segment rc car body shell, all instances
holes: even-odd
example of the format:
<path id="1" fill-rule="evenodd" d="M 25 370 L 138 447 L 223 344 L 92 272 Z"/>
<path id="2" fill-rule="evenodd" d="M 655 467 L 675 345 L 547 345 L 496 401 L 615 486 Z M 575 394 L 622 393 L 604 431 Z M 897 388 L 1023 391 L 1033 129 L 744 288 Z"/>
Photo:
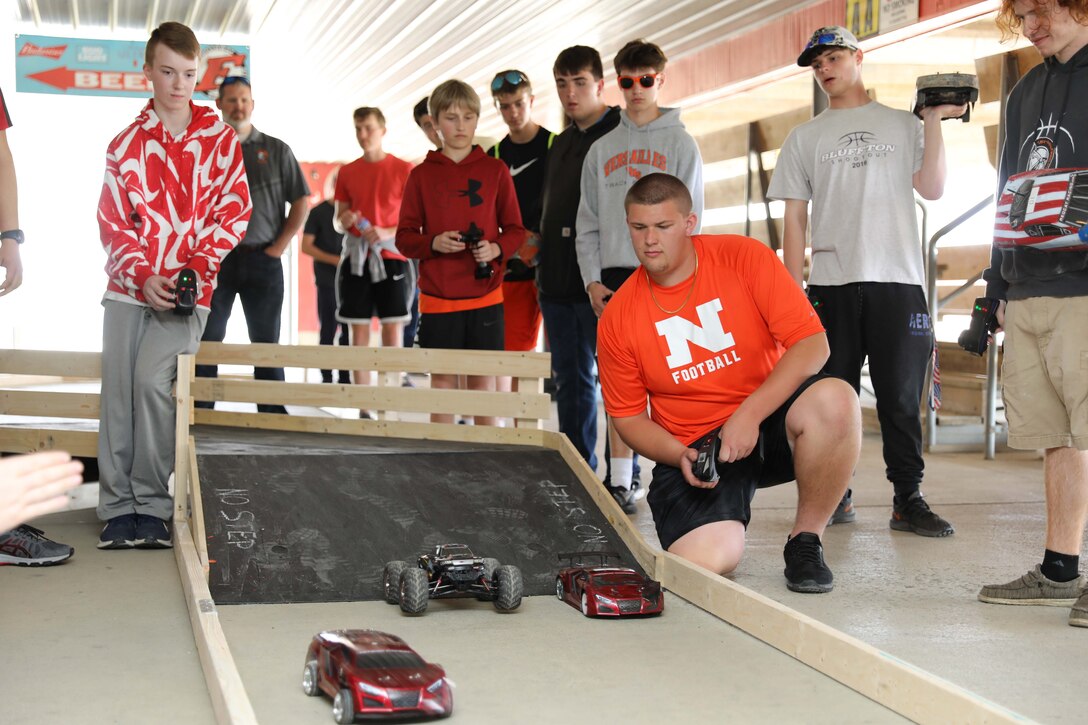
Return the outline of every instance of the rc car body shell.
<path id="1" fill-rule="evenodd" d="M 1042 251 L 1086 250 L 1086 244 L 1080 235 L 1088 221 L 1088 169 L 1045 169 L 1025 172 L 1011 176 L 1005 184 L 996 206 L 994 245 L 1004 249 L 1024 247 Z"/>
<path id="2" fill-rule="evenodd" d="M 618 566 L 576 564 L 561 569 L 556 576 L 556 596 L 589 617 L 615 617 L 662 614 L 664 606 L 664 597 L 661 584 L 628 567 Z M 579 554 L 559 555 L 571 559 L 581 556 Z M 608 554 L 603 555 L 593 552 L 604 559 Z M 582 552 L 585 556 L 591 552 Z"/>
<path id="3" fill-rule="evenodd" d="M 338 722 L 352 722 L 356 716 L 381 716 L 444 717 L 452 714 L 453 704 L 451 687 L 442 666 L 424 661 L 404 640 L 396 636 L 372 630 L 329 630 L 315 635 L 307 651 L 303 674 L 303 690 L 309 695 L 325 694 L 334 700 L 334 719 Z"/>

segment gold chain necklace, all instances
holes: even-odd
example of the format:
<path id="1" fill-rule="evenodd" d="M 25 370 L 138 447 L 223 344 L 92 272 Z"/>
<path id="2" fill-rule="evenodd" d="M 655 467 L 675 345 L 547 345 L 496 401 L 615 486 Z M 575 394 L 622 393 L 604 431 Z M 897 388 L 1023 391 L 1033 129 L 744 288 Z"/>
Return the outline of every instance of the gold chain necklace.
<path id="1" fill-rule="evenodd" d="M 695 269 L 693 273 L 692 282 L 688 292 L 681 305 L 674 310 L 667 310 L 657 301 L 653 291 L 653 284 L 648 272 L 645 268 L 649 290 L 652 300 L 659 310 L 666 314 L 672 315 L 677 313 L 685 307 L 693 293 L 696 285 L 696 280 L 698 269 L 699 261 L 697 253 L 695 255 Z"/>

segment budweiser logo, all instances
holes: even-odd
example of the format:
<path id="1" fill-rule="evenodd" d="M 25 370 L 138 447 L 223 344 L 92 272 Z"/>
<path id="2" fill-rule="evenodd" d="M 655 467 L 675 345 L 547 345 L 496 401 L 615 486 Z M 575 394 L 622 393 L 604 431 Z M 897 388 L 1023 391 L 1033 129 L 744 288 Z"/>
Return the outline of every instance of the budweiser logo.
<path id="1" fill-rule="evenodd" d="M 46 47 L 42 47 L 26 41 L 19 52 L 19 56 L 40 56 L 55 59 L 59 59 L 67 49 L 66 45 Z"/>

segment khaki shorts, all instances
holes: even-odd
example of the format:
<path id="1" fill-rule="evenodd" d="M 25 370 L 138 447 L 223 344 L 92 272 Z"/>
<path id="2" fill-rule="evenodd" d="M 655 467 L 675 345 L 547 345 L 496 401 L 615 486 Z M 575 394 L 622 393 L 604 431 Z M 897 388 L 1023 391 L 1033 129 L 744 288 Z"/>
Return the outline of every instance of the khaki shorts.
<path id="1" fill-rule="evenodd" d="M 1003 393 L 1009 427 L 1008 443 L 1012 448 L 1029 449 L 1064 447 L 1088 450 L 1088 297 L 1059 298 L 1039 297 L 1009 302 L 1006 306 L 1004 356 L 1002 367 Z"/>

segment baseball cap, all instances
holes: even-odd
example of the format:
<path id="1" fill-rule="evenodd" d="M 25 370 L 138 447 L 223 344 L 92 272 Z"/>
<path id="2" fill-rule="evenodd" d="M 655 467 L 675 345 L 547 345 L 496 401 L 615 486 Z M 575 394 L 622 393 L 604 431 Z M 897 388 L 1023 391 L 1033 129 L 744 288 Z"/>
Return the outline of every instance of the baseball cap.
<path id="1" fill-rule="evenodd" d="M 810 66 L 814 57 L 828 48 L 839 47 L 851 50 L 858 50 L 858 40 L 849 30 L 840 26 L 828 26 L 820 28 L 813 33 L 797 60 L 798 65 L 804 67 Z"/>

